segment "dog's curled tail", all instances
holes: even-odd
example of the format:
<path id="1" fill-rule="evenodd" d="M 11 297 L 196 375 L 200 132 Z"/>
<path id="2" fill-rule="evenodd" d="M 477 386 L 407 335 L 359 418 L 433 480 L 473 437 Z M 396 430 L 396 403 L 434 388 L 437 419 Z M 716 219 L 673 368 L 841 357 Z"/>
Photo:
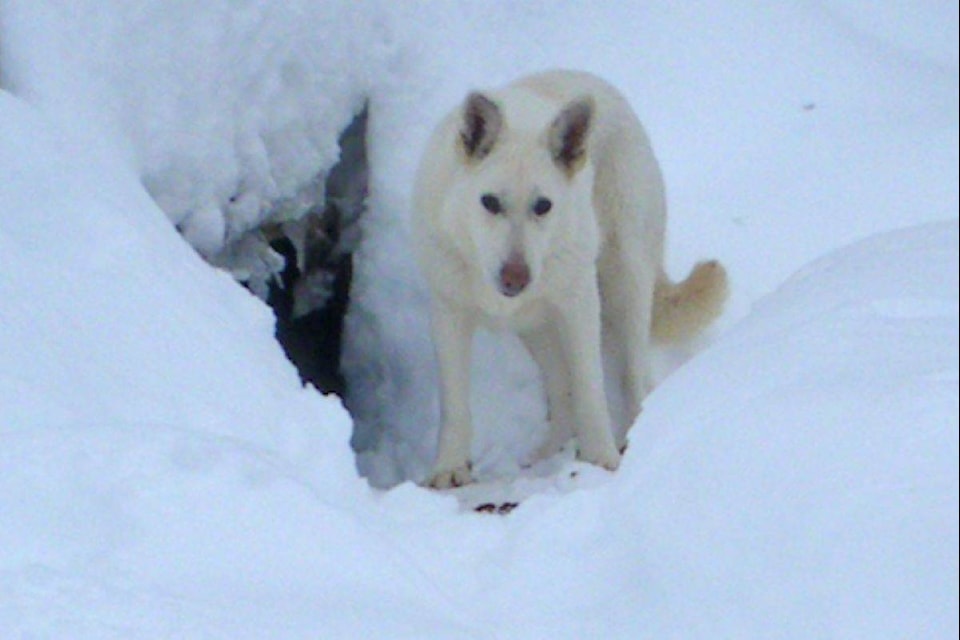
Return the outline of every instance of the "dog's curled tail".
<path id="1" fill-rule="evenodd" d="M 728 294 L 728 283 L 726 271 L 718 261 L 711 260 L 697 263 L 686 279 L 678 283 L 671 282 L 667 276 L 661 272 L 655 287 L 651 331 L 651 335 L 654 340 L 661 343 L 675 343 L 687 341 L 699 333 L 721 314 Z"/>

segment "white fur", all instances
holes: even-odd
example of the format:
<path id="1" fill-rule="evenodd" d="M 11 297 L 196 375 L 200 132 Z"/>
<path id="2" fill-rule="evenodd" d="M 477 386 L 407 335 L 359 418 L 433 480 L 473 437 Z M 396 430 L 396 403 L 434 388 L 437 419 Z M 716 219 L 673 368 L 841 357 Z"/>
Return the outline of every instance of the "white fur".
<path id="1" fill-rule="evenodd" d="M 687 292 L 664 276 L 662 264 L 666 214 L 661 174 L 643 128 L 625 99 L 605 81 L 583 72 L 553 71 L 524 78 L 499 90 L 471 96 L 440 123 L 424 151 L 415 186 L 414 225 L 421 265 L 432 290 L 431 322 L 440 375 L 442 417 L 437 461 L 429 483 L 440 488 L 470 482 L 469 362 L 473 333 L 479 324 L 517 333 L 541 369 L 549 405 L 551 432 L 539 454 L 553 454 L 575 435 L 580 459 L 612 470 L 618 467 L 627 431 L 651 386 L 648 352 L 655 300 L 677 307 L 657 318 L 685 323 L 684 336 L 697 331 L 719 313 L 726 291 L 725 273 L 717 262 L 699 266 L 699 289 Z M 604 391 L 602 354 L 618 357 L 612 368 L 625 400 L 622 414 L 611 419 Z M 505 265 L 520 273 L 521 292 L 506 295 Z M 493 214 L 481 201 L 484 195 L 494 195 L 503 210 Z M 553 206 L 542 216 L 532 211 L 538 199 L 547 198 Z"/>

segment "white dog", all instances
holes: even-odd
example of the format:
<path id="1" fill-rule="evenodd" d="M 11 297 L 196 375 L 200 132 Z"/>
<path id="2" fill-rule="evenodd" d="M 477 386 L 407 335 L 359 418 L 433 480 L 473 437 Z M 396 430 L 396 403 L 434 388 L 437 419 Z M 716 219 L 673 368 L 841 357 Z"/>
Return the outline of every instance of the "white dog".
<path id="1" fill-rule="evenodd" d="M 478 325 L 511 330 L 520 337 L 541 370 L 549 407 L 550 435 L 538 454 L 549 457 L 575 435 L 580 459 L 613 470 L 618 467 L 627 432 L 652 385 L 649 364 L 649 337 L 676 341 L 692 336 L 720 314 L 727 292 L 725 270 L 715 261 L 700 263 L 681 284 L 671 283 L 662 268 L 666 216 L 663 179 L 644 130 L 626 100 L 604 80 L 582 72 L 554 71 L 523 78 L 497 91 L 470 94 L 462 105 L 441 122 L 426 147 L 414 189 L 414 226 L 421 266 L 432 290 L 431 323 L 440 377 L 442 417 L 437 460 L 429 484 L 440 489 L 470 482 L 471 420 L 469 402 L 469 363 L 473 334 Z M 626 406 L 613 427 L 605 396 L 603 352 L 617 358 L 612 367 Z"/>

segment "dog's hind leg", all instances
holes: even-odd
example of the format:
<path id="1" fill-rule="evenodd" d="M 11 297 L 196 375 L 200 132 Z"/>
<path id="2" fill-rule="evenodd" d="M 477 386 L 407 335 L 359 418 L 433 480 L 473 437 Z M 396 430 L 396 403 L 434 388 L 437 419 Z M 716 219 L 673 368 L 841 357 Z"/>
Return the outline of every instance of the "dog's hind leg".
<path id="1" fill-rule="evenodd" d="M 626 444 L 626 434 L 640 413 L 643 400 L 653 387 L 653 379 L 650 363 L 650 331 L 655 273 L 644 273 L 637 264 L 631 264 L 630 259 L 615 251 L 609 251 L 603 255 L 599 263 L 599 276 L 602 299 L 603 336 L 606 343 L 604 351 L 613 359 L 611 370 L 622 398 L 622 406 L 613 428 L 618 448 L 622 450 Z"/>
<path id="2" fill-rule="evenodd" d="M 556 328 L 560 353 L 569 375 L 569 385 L 574 417 L 574 429 L 578 442 L 578 459 L 612 470 L 619 466 L 620 455 L 615 445 L 605 393 L 601 352 L 600 303 L 597 281 L 591 279 L 572 291 L 567 304 L 556 310 Z"/>

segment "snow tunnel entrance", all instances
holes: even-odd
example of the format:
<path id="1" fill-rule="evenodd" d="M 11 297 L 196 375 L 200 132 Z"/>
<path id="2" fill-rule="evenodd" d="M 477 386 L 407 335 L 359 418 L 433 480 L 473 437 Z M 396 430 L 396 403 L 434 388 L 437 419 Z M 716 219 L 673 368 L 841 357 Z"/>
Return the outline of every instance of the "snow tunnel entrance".
<path id="1" fill-rule="evenodd" d="M 343 321 L 347 309 L 352 275 L 352 254 L 359 240 L 358 221 L 365 208 L 368 185 L 366 138 L 368 111 L 365 107 L 341 134 L 339 141 L 341 152 L 339 161 L 328 173 L 325 182 L 324 199 L 293 225 L 285 225 L 279 235 L 271 240 L 271 247 L 286 259 L 284 269 L 270 284 L 267 300 L 277 318 L 276 337 L 290 360 L 297 368 L 302 381 L 313 385 L 319 390 L 343 395 L 345 389 L 340 367 Z"/>
<path id="2" fill-rule="evenodd" d="M 344 321 L 349 303 L 353 274 L 353 256 L 360 242 L 360 220 L 366 209 L 369 179 L 367 148 L 368 105 L 363 104 L 338 136 L 339 158 L 332 167 L 320 167 L 294 191 L 267 202 L 257 189 L 245 189 L 242 180 L 232 196 L 215 206 L 194 209 L 175 225 L 183 238 L 213 267 L 224 270 L 272 309 L 275 317 L 275 338 L 305 385 L 344 397 L 347 390 L 341 367 Z"/>
<path id="3" fill-rule="evenodd" d="M 365 209 L 368 186 L 368 167 L 366 145 L 368 110 L 366 106 L 339 136 L 340 160 L 328 173 L 324 181 L 323 198 L 296 221 L 266 226 L 262 231 L 272 249 L 284 259 L 283 268 L 267 284 L 266 301 L 276 316 L 276 337 L 289 359 L 296 367 L 304 384 L 311 384 L 321 391 L 344 395 L 345 385 L 340 369 L 343 321 L 347 309 L 352 275 L 352 256 L 360 237 L 358 222 Z"/>

